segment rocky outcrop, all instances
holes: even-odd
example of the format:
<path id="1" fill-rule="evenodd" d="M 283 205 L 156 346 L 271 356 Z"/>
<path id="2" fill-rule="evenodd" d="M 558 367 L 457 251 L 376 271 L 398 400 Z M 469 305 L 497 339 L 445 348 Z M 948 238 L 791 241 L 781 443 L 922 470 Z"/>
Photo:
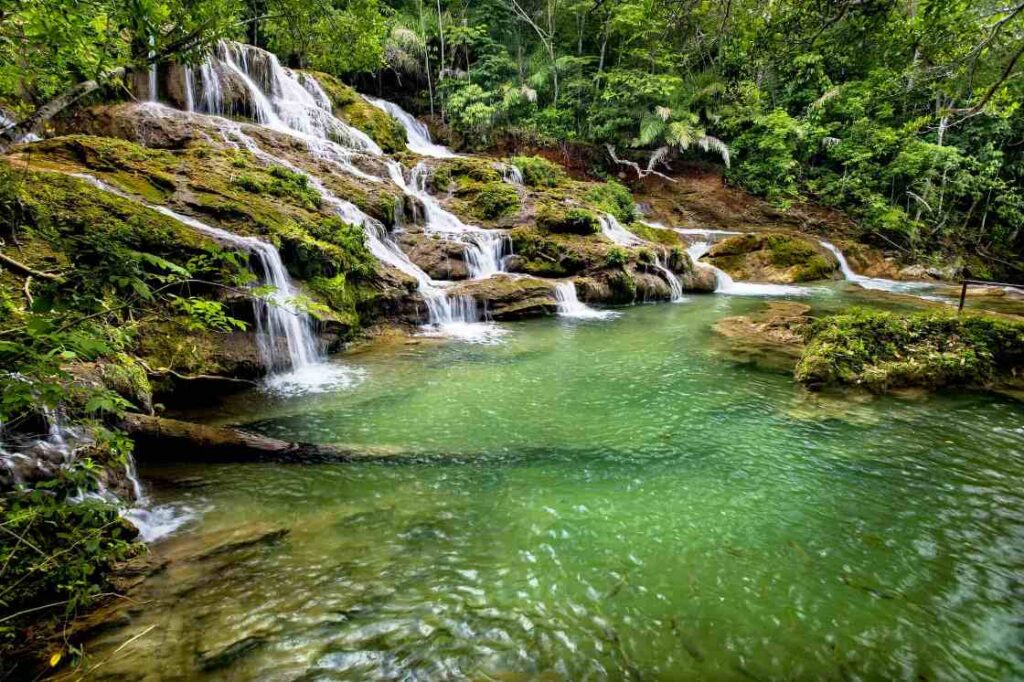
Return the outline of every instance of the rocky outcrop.
<path id="1" fill-rule="evenodd" d="M 434 280 L 464 280 L 470 275 L 465 261 L 465 246 L 459 243 L 439 236 L 428 235 L 421 232 L 403 232 L 398 241 L 402 249 L 410 259 Z"/>
<path id="2" fill-rule="evenodd" d="M 534 316 L 552 314 L 558 309 L 554 296 L 555 283 L 530 277 L 502 275 L 482 280 L 471 280 L 464 282 L 449 290 L 452 296 L 471 296 L 475 299 L 487 318 L 495 320 L 511 320 Z"/>
<path id="3" fill-rule="evenodd" d="M 725 239 L 713 245 L 706 255 L 708 261 L 731 275 L 735 280 L 765 282 L 783 284 L 837 278 L 839 274 L 839 264 L 835 256 L 817 242 L 793 233 L 765 232 L 744 234 Z"/>

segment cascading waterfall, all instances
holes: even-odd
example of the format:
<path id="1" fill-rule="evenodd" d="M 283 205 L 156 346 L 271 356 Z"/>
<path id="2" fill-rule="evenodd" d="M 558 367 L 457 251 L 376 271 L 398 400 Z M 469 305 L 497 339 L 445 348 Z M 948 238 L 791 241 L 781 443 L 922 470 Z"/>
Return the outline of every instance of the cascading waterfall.
<path id="1" fill-rule="evenodd" d="M 273 54 L 252 46 L 223 41 L 199 68 L 201 91 L 195 100 L 200 113 L 221 114 L 230 109 L 238 113 L 236 105 L 224 102 L 228 79 L 244 90 L 251 114 L 259 124 L 301 140 L 315 159 L 329 163 L 347 173 L 374 182 L 383 180 L 356 167 L 351 160 L 361 153 L 379 157 L 384 153 L 368 136 L 333 116 L 329 98 L 315 78 L 283 68 Z M 388 162 L 389 178 L 407 194 L 417 199 L 425 207 L 427 232 L 437 233 L 465 245 L 467 266 L 473 278 L 484 278 L 503 271 L 502 259 L 511 253 L 511 242 L 506 234 L 465 224 L 444 209 L 425 189 L 426 167 L 413 173 L 414 182 L 406 184 L 400 164 Z M 314 184 L 336 210 L 345 214 L 346 220 L 363 226 L 372 252 L 381 260 L 415 277 L 427 306 L 431 327 L 444 329 L 452 325 L 464 325 L 479 320 L 477 307 L 448 301 L 445 291 L 447 283 L 433 281 L 402 254 L 394 241 L 386 237 L 386 229 L 352 205 L 332 196 L 318 180 Z M 456 156 L 445 148 L 431 143 L 425 127 L 406 113 L 405 124 L 414 144 L 429 143 L 434 156 L 449 157 Z M 298 168 L 265 152 L 233 122 L 222 120 L 222 131 L 227 131 L 254 153 L 271 162 Z M 402 121 L 401 108 L 393 107 L 394 114 Z"/>
<path id="2" fill-rule="evenodd" d="M 835 256 L 839 264 L 841 272 L 846 280 L 852 282 L 865 289 L 883 291 L 895 293 L 909 293 L 928 300 L 934 300 L 945 301 L 942 297 L 924 295 L 919 292 L 923 289 L 933 288 L 932 284 L 925 282 L 917 282 L 897 281 L 881 278 L 876 278 L 860 275 L 853 271 L 841 250 L 833 244 L 820 239 L 820 244 Z"/>
<path id="3" fill-rule="evenodd" d="M 667 267 L 663 264 L 660 256 L 655 253 L 654 267 L 659 270 L 668 284 L 670 291 L 670 300 L 675 303 L 684 302 L 687 300 L 683 293 L 683 288 L 681 283 L 677 276 Z"/>
<path id="4" fill-rule="evenodd" d="M 150 102 L 158 102 L 158 76 L 157 65 L 155 59 L 156 54 L 155 49 L 155 38 L 150 34 L 149 41 L 150 49 L 148 53 L 148 58 L 151 62 L 148 71 L 148 88 L 147 97 Z"/>
<path id="5" fill-rule="evenodd" d="M 406 183 L 399 164 L 390 164 L 393 180 L 405 189 L 407 193 L 419 200 L 424 208 L 424 229 L 429 233 L 436 233 L 464 244 L 466 262 L 471 279 L 484 279 L 504 271 L 502 262 L 504 257 L 510 253 L 511 241 L 506 233 L 496 230 L 487 230 L 465 224 L 453 214 L 443 209 L 437 199 L 428 192 L 426 186 L 429 175 L 429 167 L 423 162 L 414 167 L 410 174 L 410 182 Z"/>
<path id="6" fill-rule="evenodd" d="M 640 245 L 646 242 L 623 227 L 612 214 L 603 214 L 599 219 L 602 235 L 618 245 L 627 247 Z M 662 275 L 670 289 L 670 301 L 675 302 L 683 302 L 687 300 L 683 293 L 683 288 L 679 279 L 662 261 L 660 256 L 655 252 L 653 265 Z"/>
<path id="7" fill-rule="evenodd" d="M 641 239 L 624 228 L 612 214 L 605 214 L 598 217 L 602 235 L 616 244 L 622 246 L 636 246 L 644 243 Z"/>
<path id="8" fill-rule="evenodd" d="M 298 292 L 289 276 L 278 251 L 273 245 L 255 238 L 241 236 L 206 224 L 190 216 L 180 214 L 164 206 L 146 204 L 90 175 L 75 174 L 80 178 L 105 191 L 146 206 L 218 241 L 248 253 L 257 262 L 256 273 L 260 280 L 260 285 L 272 289 L 266 298 L 254 298 L 257 344 L 261 359 L 270 372 L 268 386 L 282 392 L 320 390 L 352 382 L 352 374 L 340 367 L 327 368 L 323 366 L 324 356 L 316 336 L 313 319 L 296 304 Z"/>
<path id="9" fill-rule="evenodd" d="M 195 112 L 194 76 L 194 72 L 192 66 L 187 66 L 183 67 L 186 103 L 186 111 L 191 112 Z"/>
<path id="10" fill-rule="evenodd" d="M 509 163 L 498 163 L 495 168 L 502 174 L 502 181 L 517 187 L 522 187 L 524 184 L 524 177 L 521 169 L 516 165 Z"/>
<path id="11" fill-rule="evenodd" d="M 617 315 L 612 311 L 593 309 L 578 299 L 575 283 L 571 280 L 556 283 L 555 296 L 557 304 L 557 311 L 559 316 L 563 317 L 581 319 L 605 319 Z"/>
<path id="12" fill-rule="evenodd" d="M 742 282 L 735 282 L 731 276 L 723 270 L 708 263 L 704 263 L 716 273 L 716 286 L 715 293 L 730 295 L 761 296 L 799 296 L 808 295 L 812 292 L 809 288 L 789 285 L 769 284 Z M 687 249 L 687 252 L 693 262 L 697 263 L 709 250 L 712 242 L 706 241 L 692 243 Z M 710 236 L 709 231 L 698 231 L 693 233 Z"/>
<path id="13" fill-rule="evenodd" d="M 366 101 L 389 114 L 399 121 L 407 133 L 407 148 L 414 153 L 435 158 L 453 158 L 457 156 L 447 147 L 433 143 L 427 126 L 396 104 L 382 99 L 365 96 Z"/>
<path id="14" fill-rule="evenodd" d="M 475 341 L 489 341 L 500 333 L 494 325 L 480 323 L 481 318 L 475 302 L 471 297 L 449 297 L 445 289 L 451 283 L 434 281 L 424 271 L 411 261 L 389 235 L 386 227 L 353 204 L 338 197 L 328 190 L 318 178 L 286 160 L 274 156 L 263 150 L 252 137 L 246 135 L 238 123 L 221 119 L 221 132 L 226 142 L 240 145 L 266 163 L 276 163 L 304 176 L 310 185 L 339 218 L 350 224 L 363 227 L 367 247 L 378 260 L 414 278 L 427 309 L 428 315 L 427 331 Z M 401 167 L 395 162 L 388 167 L 400 175 Z"/>

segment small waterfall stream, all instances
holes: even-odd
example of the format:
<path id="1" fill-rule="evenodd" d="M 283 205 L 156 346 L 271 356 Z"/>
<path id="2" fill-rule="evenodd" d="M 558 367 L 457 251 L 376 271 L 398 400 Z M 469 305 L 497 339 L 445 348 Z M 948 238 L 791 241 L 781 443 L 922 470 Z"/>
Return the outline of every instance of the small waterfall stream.
<path id="1" fill-rule="evenodd" d="M 558 282 L 555 289 L 555 296 L 558 308 L 558 315 L 562 317 L 581 319 L 605 319 L 617 315 L 614 311 L 594 309 L 579 301 L 574 280 Z"/>
<path id="2" fill-rule="evenodd" d="M 365 96 L 366 101 L 389 114 L 399 121 L 407 133 L 407 148 L 414 153 L 435 158 L 453 158 L 458 156 L 445 146 L 436 144 L 432 140 L 427 126 L 395 103 L 381 99 Z"/>
<path id="3" fill-rule="evenodd" d="M 314 158 L 330 163 L 344 172 L 375 182 L 383 180 L 356 167 L 351 161 L 358 153 L 379 157 L 384 153 L 368 136 L 333 116 L 329 98 L 315 78 L 283 68 L 275 56 L 255 47 L 222 41 L 200 68 L 202 93 L 198 100 L 204 113 L 215 114 L 224 112 L 222 73 L 232 74 L 245 89 L 259 124 L 302 140 Z M 315 176 L 265 151 L 235 123 L 221 119 L 220 124 L 223 133 L 266 161 L 286 166 L 305 175 L 325 200 L 346 221 L 364 227 L 370 249 L 378 259 L 415 278 L 428 309 L 430 329 L 466 337 L 468 325 L 480 320 L 478 307 L 459 300 L 449 301 L 445 290 L 449 283 L 433 281 L 402 252 L 383 226 L 350 203 L 332 195 Z M 504 233 L 467 225 L 442 207 L 426 190 L 427 168 L 412 172 L 412 183 L 406 183 L 400 163 L 387 162 L 389 179 L 424 206 L 426 230 L 465 245 L 467 265 L 473 278 L 485 278 L 502 271 L 502 259 L 511 252 L 510 240 Z M 454 157 L 450 150 L 430 142 L 426 127 L 396 106 L 381 101 L 375 104 L 396 115 L 410 133 L 413 144 L 429 143 L 435 157 Z"/>
<path id="4" fill-rule="evenodd" d="M 138 200 L 90 175 L 77 173 L 76 176 L 103 190 L 148 207 L 220 242 L 248 253 L 256 262 L 255 273 L 259 279 L 259 285 L 272 288 L 267 298 L 254 298 L 254 313 L 257 343 L 261 360 L 270 373 L 267 384 L 279 390 L 296 390 L 300 383 L 306 390 L 332 387 L 350 379 L 350 375 L 342 375 L 323 367 L 324 355 L 316 336 L 314 320 L 295 303 L 299 294 L 287 272 L 279 253 L 273 245 L 255 238 L 241 236 L 206 224 L 192 217 L 178 213 L 165 206 L 151 205 Z"/>

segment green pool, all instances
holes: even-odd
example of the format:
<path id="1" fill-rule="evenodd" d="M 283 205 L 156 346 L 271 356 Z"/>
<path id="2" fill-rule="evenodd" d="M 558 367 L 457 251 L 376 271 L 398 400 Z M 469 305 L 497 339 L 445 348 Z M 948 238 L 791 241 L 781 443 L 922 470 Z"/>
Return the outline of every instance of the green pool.
<path id="1" fill-rule="evenodd" d="M 328 394 L 281 399 L 245 394 L 203 417 L 292 440 L 340 443 L 404 455 L 395 461 L 328 465 L 141 465 L 158 503 L 189 507 L 197 516 L 166 548 L 250 528 L 288 528 L 285 537 L 174 564 L 147 582 L 125 620 L 85 646 L 99 676 L 253 679 L 902 679 L 923 680 L 1012 679 L 1024 675 L 1024 408 L 1017 401 L 979 393 L 921 398 L 848 399 L 810 395 L 769 365 L 740 363 L 713 338 L 713 321 L 761 306 L 758 300 L 703 295 L 682 304 L 633 307 L 611 320 L 576 322 L 554 319 L 517 323 L 494 345 L 435 342 L 381 345 L 341 358 L 353 370 L 353 387 Z M 843 294 L 832 291 L 817 302 L 827 308 L 845 304 Z"/>

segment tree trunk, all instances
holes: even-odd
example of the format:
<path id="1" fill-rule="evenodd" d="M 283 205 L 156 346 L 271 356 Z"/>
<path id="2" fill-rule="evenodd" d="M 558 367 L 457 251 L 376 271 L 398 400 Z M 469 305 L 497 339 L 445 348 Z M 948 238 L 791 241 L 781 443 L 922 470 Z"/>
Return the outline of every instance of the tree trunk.
<path id="1" fill-rule="evenodd" d="M 288 462 L 339 462 L 371 459 L 382 454 L 373 455 L 338 446 L 288 442 L 235 429 L 196 424 L 177 420 L 138 414 L 127 414 L 119 425 L 134 442 L 137 459 L 141 461 L 226 461 L 249 462 L 269 461 Z"/>
<path id="2" fill-rule="evenodd" d="M 0 132 L 0 153 L 5 153 L 9 148 L 40 128 L 46 122 L 79 99 L 97 90 L 101 84 L 96 80 L 89 80 L 77 84 L 46 103 L 21 122 Z M 122 77 L 126 71 L 123 66 L 104 73 L 104 80 Z"/>

